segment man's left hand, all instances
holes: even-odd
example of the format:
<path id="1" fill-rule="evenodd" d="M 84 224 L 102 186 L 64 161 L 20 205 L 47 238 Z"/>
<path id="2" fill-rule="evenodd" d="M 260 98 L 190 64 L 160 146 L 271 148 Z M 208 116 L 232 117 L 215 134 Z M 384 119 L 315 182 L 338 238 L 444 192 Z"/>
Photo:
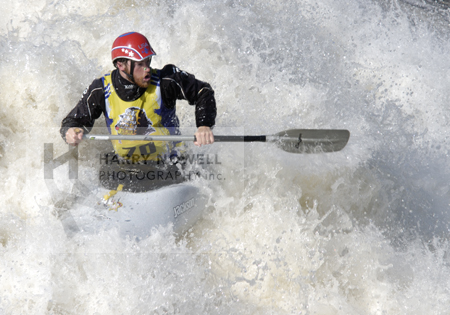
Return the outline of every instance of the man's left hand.
<path id="1" fill-rule="evenodd" d="M 194 143 L 196 146 L 200 146 L 214 143 L 214 136 L 212 131 L 210 127 L 204 126 L 200 126 L 195 134 L 196 140 Z"/>

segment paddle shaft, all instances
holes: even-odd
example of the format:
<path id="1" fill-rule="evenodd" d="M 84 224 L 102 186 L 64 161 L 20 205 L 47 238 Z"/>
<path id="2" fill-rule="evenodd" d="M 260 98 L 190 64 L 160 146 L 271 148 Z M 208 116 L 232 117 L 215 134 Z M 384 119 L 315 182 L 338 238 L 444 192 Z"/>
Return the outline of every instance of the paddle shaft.
<path id="1" fill-rule="evenodd" d="M 85 139 L 94 140 L 128 140 L 151 141 L 196 141 L 196 136 L 170 135 L 166 136 L 162 135 L 155 136 L 133 135 L 128 136 L 124 135 L 88 135 L 90 134 L 84 136 Z M 245 136 L 241 135 L 214 135 L 214 142 L 267 142 L 267 136 L 265 135 L 250 136 L 246 135 Z"/>
<path id="2" fill-rule="evenodd" d="M 214 135 L 214 141 L 217 142 L 273 142 L 278 140 L 291 142 L 314 141 L 321 140 L 319 139 L 315 139 L 303 138 L 300 133 L 298 137 L 287 136 L 271 135 Z M 91 135 L 87 134 L 83 138 L 91 140 L 117 140 L 152 141 L 196 141 L 196 135 L 189 136 L 179 135 L 158 135 L 154 136 L 142 135 Z M 324 141 L 328 141 L 325 138 Z"/>
<path id="3" fill-rule="evenodd" d="M 224 135 L 226 136 L 216 135 L 214 137 L 214 141 L 217 142 L 271 142 L 280 141 L 297 142 L 299 143 L 303 141 L 315 141 L 316 139 L 303 138 L 300 133 L 298 137 L 285 136 L 273 135 L 236 135 L 237 136 L 231 135 Z"/>
<path id="4" fill-rule="evenodd" d="M 213 137 L 216 142 L 266 142 L 266 137 L 265 135 L 251 136 L 247 135 L 245 136 L 239 135 L 235 136 L 231 135 L 226 135 L 224 136 L 218 135 Z"/>

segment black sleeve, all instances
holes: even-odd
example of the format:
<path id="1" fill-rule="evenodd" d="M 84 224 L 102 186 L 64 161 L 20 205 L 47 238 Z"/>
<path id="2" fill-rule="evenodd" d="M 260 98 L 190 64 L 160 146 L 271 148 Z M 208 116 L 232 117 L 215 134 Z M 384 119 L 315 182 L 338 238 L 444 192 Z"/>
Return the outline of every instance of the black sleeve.
<path id="1" fill-rule="evenodd" d="M 196 123 L 197 127 L 204 126 L 212 127 L 215 123 L 216 113 L 216 104 L 213 90 L 209 84 L 195 78 L 195 76 L 179 69 L 173 65 L 166 65 L 161 71 L 161 91 L 163 102 L 167 108 L 174 108 L 177 99 L 183 100 L 187 100 L 190 105 L 195 105 Z"/>
<path id="2" fill-rule="evenodd" d="M 62 121 L 60 132 L 63 139 L 65 140 L 65 135 L 68 129 L 72 127 L 79 127 L 84 129 L 84 134 L 89 133 L 93 126 L 95 121 L 105 111 L 105 101 L 103 89 L 103 84 L 101 79 L 95 79 L 92 83 L 84 92 L 78 103 Z"/>

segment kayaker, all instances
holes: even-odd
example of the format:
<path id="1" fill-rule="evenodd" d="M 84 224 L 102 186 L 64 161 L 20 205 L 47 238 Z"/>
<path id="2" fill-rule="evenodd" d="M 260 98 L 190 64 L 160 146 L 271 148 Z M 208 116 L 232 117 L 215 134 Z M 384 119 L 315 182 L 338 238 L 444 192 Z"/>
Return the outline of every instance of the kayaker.
<path id="1" fill-rule="evenodd" d="M 181 70 L 173 65 L 166 65 L 160 70 L 151 68 L 152 57 L 156 54 L 145 36 L 136 32 L 121 34 L 113 43 L 111 53 L 115 70 L 93 81 L 91 85 L 86 89 L 78 103 L 63 120 L 60 132 L 62 137 L 69 145 L 76 146 L 82 141 L 83 134 L 89 133 L 95 122 L 103 112 L 109 132 L 113 135 L 129 135 L 142 134 L 146 135 L 179 134 L 179 121 L 175 110 L 176 100 L 187 100 L 190 105 L 195 105 L 195 113 L 197 130 L 195 134 L 197 141 L 194 143 L 198 146 L 214 143 L 214 137 L 211 127 L 215 125 L 216 109 L 216 104 L 213 90 L 209 84 L 199 80 L 193 75 Z M 177 143 L 169 147 L 167 142 L 121 141 L 115 140 L 113 144 L 116 154 L 124 159 L 155 160 L 159 155 L 167 154 L 176 149 Z"/>

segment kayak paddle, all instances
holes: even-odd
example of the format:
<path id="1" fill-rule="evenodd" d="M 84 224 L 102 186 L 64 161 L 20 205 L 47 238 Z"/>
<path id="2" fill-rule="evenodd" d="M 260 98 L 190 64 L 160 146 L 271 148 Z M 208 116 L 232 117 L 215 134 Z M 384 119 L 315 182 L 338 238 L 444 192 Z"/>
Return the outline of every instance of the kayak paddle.
<path id="1" fill-rule="evenodd" d="M 254 136 L 244 135 L 214 135 L 214 142 L 270 142 L 274 143 L 283 150 L 292 153 L 313 153 L 336 152 L 342 150 L 346 145 L 350 136 L 349 130 L 317 129 L 292 129 L 279 132 L 273 135 L 258 135 Z M 93 140 L 127 140 L 150 141 L 197 141 L 194 135 L 187 136 L 181 135 L 93 135 L 89 134 L 83 136 L 84 139 Z"/>

